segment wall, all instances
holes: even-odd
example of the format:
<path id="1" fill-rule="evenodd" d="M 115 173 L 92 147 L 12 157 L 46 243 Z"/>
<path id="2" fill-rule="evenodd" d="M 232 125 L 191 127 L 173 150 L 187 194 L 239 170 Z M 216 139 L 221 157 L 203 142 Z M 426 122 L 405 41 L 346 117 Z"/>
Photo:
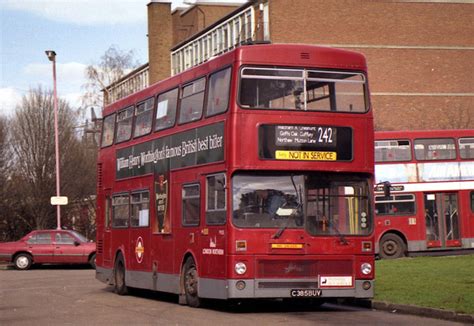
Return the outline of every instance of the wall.
<path id="1" fill-rule="evenodd" d="M 381 0 L 270 0 L 270 22 L 271 38 L 273 43 L 308 43 L 340 47 L 364 53 L 368 59 L 369 76 L 376 127 L 380 130 L 474 128 L 474 23 L 474 4 L 437 2 L 436 3 Z"/>

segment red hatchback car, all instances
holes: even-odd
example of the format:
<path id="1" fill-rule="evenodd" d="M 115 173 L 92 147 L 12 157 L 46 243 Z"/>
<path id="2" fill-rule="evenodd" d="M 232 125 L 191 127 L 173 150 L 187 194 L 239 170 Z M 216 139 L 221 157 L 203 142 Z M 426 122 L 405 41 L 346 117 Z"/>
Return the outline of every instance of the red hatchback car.
<path id="1" fill-rule="evenodd" d="M 53 264 L 84 264 L 88 263 L 95 269 L 96 244 L 87 240 L 84 236 L 75 231 L 65 230 L 35 230 L 16 242 L 12 242 L 0 243 L 0 261 L 13 263 L 16 269 L 21 270 L 26 270 L 30 268 L 32 264 L 52 263 Z"/>

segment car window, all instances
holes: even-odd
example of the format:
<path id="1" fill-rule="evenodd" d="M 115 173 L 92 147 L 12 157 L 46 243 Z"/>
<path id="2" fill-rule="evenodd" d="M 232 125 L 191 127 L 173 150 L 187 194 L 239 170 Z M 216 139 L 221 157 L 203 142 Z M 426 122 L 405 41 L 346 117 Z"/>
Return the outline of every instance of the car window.
<path id="1" fill-rule="evenodd" d="M 80 240 L 78 241 L 84 242 L 88 242 L 88 240 L 85 236 L 81 234 L 76 231 L 69 231 L 73 234 Z"/>
<path id="2" fill-rule="evenodd" d="M 55 238 L 56 244 L 74 244 L 75 240 L 76 239 L 72 236 L 66 233 L 56 233 Z"/>
<path id="3" fill-rule="evenodd" d="M 27 242 L 27 243 L 32 244 L 51 244 L 51 237 L 50 233 L 35 233 Z"/>

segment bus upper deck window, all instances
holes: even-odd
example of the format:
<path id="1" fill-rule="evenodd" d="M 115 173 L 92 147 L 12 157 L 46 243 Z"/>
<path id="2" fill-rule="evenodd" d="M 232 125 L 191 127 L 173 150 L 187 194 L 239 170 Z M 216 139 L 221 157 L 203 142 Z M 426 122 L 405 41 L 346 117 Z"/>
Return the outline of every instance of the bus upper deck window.
<path id="1" fill-rule="evenodd" d="M 117 118 L 117 128 L 116 141 L 117 143 L 125 141 L 130 139 L 132 132 L 132 121 L 133 119 L 134 107 L 132 106 L 126 109 L 119 112 L 118 111 Z"/>
<path id="2" fill-rule="evenodd" d="M 209 79 L 209 90 L 208 94 L 207 103 L 206 116 L 210 116 L 225 112 L 228 107 L 230 89 L 231 69 L 229 66 L 229 68 L 219 71 L 211 75 Z"/>
<path id="3" fill-rule="evenodd" d="M 201 118 L 203 109 L 204 97 L 204 93 L 206 81 L 204 77 L 189 84 L 185 85 L 182 89 L 180 108 L 179 119 L 179 123 L 185 123 L 198 120 Z"/>
<path id="4" fill-rule="evenodd" d="M 454 139 L 446 138 L 434 138 L 430 139 L 415 139 L 414 144 L 415 154 L 416 160 L 444 160 L 455 159 L 456 155 Z"/>
<path id="5" fill-rule="evenodd" d="M 386 162 L 407 161 L 411 161 L 411 148 L 409 140 L 379 140 L 375 142 L 375 162 Z"/>
<path id="6" fill-rule="evenodd" d="M 102 128 L 101 147 L 105 147 L 109 146 L 113 144 L 114 133 L 115 129 L 115 113 L 104 118 L 103 126 Z"/>
<path id="7" fill-rule="evenodd" d="M 459 139 L 459 143 L 460 157 L 463 159 L 474 159 L 474 137 L 470 138 L 461 138 Z"/>
<path id="8" fill-rule="evenodd" d="M 152 125 L 152 121 L 153 109 L 154 98 L 151 98 L 137 105 L 135 112 L 135 116 L 134 137 L 138 137 L 150 133 Z"/>
<path id="9" fill-rule="evenodd" d="M 266 68 L 248 67 L 241 70 L 240 104 L 245 108 L 284 109 L 345 112 L 352 113 L 361 113 L 367 111 L 366 88 L 366 81 L 363 74 L 337 71 L 321 71 L 301 69 Z"/>
<path id="10" fill-rule="evenodd" d="M 178 97 L 178 88 L 176 88 L 161 94 L 158 96 L 156 116 L 155 131 L 162 130 L 171 127 L 175 124 L 176 118 L 176 113 Z"/>

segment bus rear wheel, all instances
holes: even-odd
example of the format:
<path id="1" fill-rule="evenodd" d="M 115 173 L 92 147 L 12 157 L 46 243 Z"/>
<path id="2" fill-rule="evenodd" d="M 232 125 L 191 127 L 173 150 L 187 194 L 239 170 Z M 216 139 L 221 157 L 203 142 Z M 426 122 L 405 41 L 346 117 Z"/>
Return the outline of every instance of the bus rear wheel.
<path id="1" fill-rule="evenodd" d="M 398 235 L 394 234 L 387 234 L 382 237 L 380 244 L 380 254 L 381 258 L 386 259 L 393 259 L 397 258 L 404 257 L 406 253 L 406 246 L 404 242 Z"/>
<path id="2" fill-rule="evenodd" d="M 116 260 L 115 264 L 114 273 L 114 292 L 120 295 L 126 295 L 128 292 L 128 287 L 126 286 L 125 279 L 125 265 L 123 261 L 123 259 L 121 255 L 119 255 Z"/>
<path id="3" fill-rule="evenodd" d="M 193 258 L 189 257 L 186 261 L 183 269 L 184 271 L 183 280 L 184 288 L 187 304 L 192 307 L 199 307 L 201 304 L 201 300 L 198 295 L 198 274 L 197 270 L 196 265 Z"/>

